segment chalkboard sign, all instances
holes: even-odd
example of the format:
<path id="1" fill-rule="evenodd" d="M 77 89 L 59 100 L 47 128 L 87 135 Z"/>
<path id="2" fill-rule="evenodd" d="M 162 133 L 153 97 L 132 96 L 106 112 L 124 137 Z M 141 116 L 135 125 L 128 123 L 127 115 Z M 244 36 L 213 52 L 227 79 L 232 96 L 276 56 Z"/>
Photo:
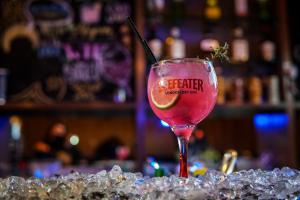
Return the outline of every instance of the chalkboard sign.
<path id="1" fill-rule="evenodd" d="M 16 102 L 52 103 L 64 101 L 80 102 L 103 101 L 115 101 L 119 102 L 130 101 L 134 99 L 133 84 L 133 69 L 132 34 L 125 21 L 128 16 L 132 15 L 133 10 L 131 1 L 127 0 L 103 1 L 99 0 L 89 1 L 34 0 L 25 3 L 24 12 L 27 18 L 27 23 L 14 24 L 2 32 L 2 42 L 1 49 L 2 53 L 1 66 L 6 66 L 9 72 L 8 81 L 8 100 Z"/>

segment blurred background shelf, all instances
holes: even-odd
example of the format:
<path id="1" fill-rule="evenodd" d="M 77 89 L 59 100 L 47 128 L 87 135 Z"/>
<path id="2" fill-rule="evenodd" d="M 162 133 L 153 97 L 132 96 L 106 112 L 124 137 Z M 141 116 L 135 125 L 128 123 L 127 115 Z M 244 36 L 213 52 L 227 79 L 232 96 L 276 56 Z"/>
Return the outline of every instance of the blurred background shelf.
<path id="1" fill-rule="evenodd" d="M 274 105 L 270 104 L 259 104 L 261 105 L 245 104 L 240 105 L 232 104 L 220 105 L 216 105 L 213 111 L 209 116 L 209 118 L 219 118 L 224 117 L 222 118 L 241 117 L 249 117 L 253 116 L 258 113 L 268 112 L 272 113 L 279 112 L 286 112 L 287 106 L 287 104 L 283 103 L 281 104 Z"/>
<path id="2" fill-rule="evenodd" d="M 257 105 L 249 104 L 232 104 L 228 103 L 226 104 L 220 105 L 216 105 L 211 113 L 209 114 L 208 119 L 215 119 L 222 118 L 227 119 L 240 117 L 241 118 L 245 118 L 252 117 L 256 114 L 261 113 L 286 113 L 287 107 L 288 109 L 288 104 L 284 103 L 278 104 L 261 104 Z M 147 107 L 148 113 L 148 115 L 152 116 L 154 114 L 150 107 Z M 300 108 L 300 103 L 298 108 L 299 110 Z"/>
<path id="3" fill-rule="evenodd" d="M 112 115 L 117 114 L 134 114 L 136 107 L 135 103 L 119 103 L 99 102 L 94 103 L 64 103 L 46 104 L 18 103 L 10 103 L 0 106 L 0 114 L 26 114 L 41 113 L 45 114 L 58 113 L 63 113 L 98 114 L 108 114 Z M 279 104 L 262 104 L 258 105 L 248 104 L 232 104 L 216 105 L 213 111 L 209 116 L 209 118 L 217 118 L 224 117 L 222 118 L 241 117 L 249 117 L 261 112 L 286 112 L 287 107 L 288 105 L 284 103 Z M 300 110 L 300 102 L 295 104 L 295 109 Z M 151 108 L 147 106 L 148 112 L 152 114 Z"/>
<path id="4" fill-rule="evenodd" d="M 133 103 L 122 103 L 102 102 L 98 102 L 76 103 L 72 102 L 68 103 L 64 102 L 64 103 L 45 104 L 27 103 L 9 103 L 0 106 L 0 113 L 11 113 L 18 112 L 16 113 L 25 112 L 45 112 L 43 113 L 52 112 L 84 112 L 88 113 L 99 112 L 133 112 L 135 108 L 135 104 Z"/>

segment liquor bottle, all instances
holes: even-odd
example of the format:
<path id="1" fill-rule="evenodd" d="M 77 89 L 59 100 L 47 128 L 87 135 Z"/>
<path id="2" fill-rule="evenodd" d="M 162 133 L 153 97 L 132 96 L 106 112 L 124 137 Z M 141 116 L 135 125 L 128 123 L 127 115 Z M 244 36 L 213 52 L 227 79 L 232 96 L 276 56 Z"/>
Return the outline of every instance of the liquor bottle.
<path id="1" fill-rule="evenodd" d="M 232 102 L 235 104 L 243 104 L 244 102 L 244 80 L 241 78 L 235 78 L 232 83 L 233 88 L 232 93 L 233 91 L 232 96 Z"/>
<path id="2" fill-rule="evenodd" d="M 260 78 L 255 76 L 252 76 L 249 80 L 248 84 L 248 88 L 249 96 L 250 103 L 257 105 L 262 103 L 262 84 Z"/>
<path id="3" fill-rule="evenodd" d="M 276 53 L 276 47 L 275 43 L 271 40 L 267 39 L 263 41 L 261 45 L 261 53 L 263 60 L 267 62 L 271 62 L 274 61 Z"/>
<path id="4" fill-rule="evenodd" d="M 204 35 L 204 36 L 200 43 L 200 49 L 204 52 L 210 52 L 214 49 L 220 46 L 219 42 L 210 31 L 207 31 Z"/>
<path id="5" fill-rule="evenodd" d="M 9 143 L 10 159 L 10 164 L 11 174 L 13 174 L 17 175 L 19 171 L 18 168 L 18 162 L 20 161 L 23 149 L 22 132 L 21 134 L 22 128 L 22 120 L 17 116 L 13 116 L 11 117 L 10 118 L 10 139 Z"/>
<path id="6" fill-rule="evenodd" d="M 154 27 L 152 27 L 149 32 L 148 41 L 149 46 L 157 60 L 160 60 L 162 56 L 163 45 L 162 40 L 158 38 L 156 30 Z"/>
<path id="7" fill-rule="evenodd" d="M 122 87 L 119 87 L 114 93 L 113 99 L 115 103 L 124 103 L 126 100 L 127 95 L 126 93 L 126 89 Z"/>
<path id="8" fill-rule="evenodd" d="M 149 14 L 149 21 L 156 22 L 154 23 L 159 23 L 163 20 L 163 16 L 162 15 L 165 11 L 165 0 L 148 0 L 147 3 L 147 10 Z"/>
<path id="9" fill-rule="evenodd" d="M 214 21 L 220 19 L 222 14 L 222 12 L 220 6 L 218 4 L 218 0 L 206 0 L 205 2 L 204 15 L 206 19 L 210 21 Z"/>
<path id="10" fill-rule="evenodd" d="M 235 14 L 239 17 L 244 17 L 248 15 L 248 0 L 236 0 L 234 1 L 235 5 Z"/>
<path id="11" fill-rule="evenodd" d="M 132 38 L 130 32 L 130 30 L 127 24 L 124 24 L 120 26 L 119 32 L 121 39 L 121 40 L 123 44 L 126 48 L 131 49 L 132 47 Z"/>
<path id="12" fill-rule="evenodd" d="M 269 77 L 269 82 L 268 95 L 268 99 L 270 104 L 278 104 L 280 101 L 280 97 L 279 90 L 280 92 L 279 85 L 279 80 L 278 76 L 274 75 L 273 75 Z"/>
<path id="13" fill-rule="evenodd" d="M 170 32 L 170 36 L 166 39 L 167 58 L 184 58 L 186 55 L 186 45 L 184 40 L 180 38 L 180 29 L 177 27 L 173 27 Z"/>
<path id="14" fill-rule="evenodd" d="M 220 67 L 216 67 L 217 80 L 218 84 L 218 89 L 217 100 L 217 104 L 221 104 L 220 105 L 225 103 L 226 87 L 225 83 L 225 79 L 222 75 L 222 68 Z"/>
<path id="15" fill-rule="evenodd" d="M 147 3 L 147 7 L 149 12 L 157 14 L 158 13 L 162 13 L 164 11 L 165 7 L 165 0 L 148 0 Z"/>
<path id="16" fill-rule="evenodd" d="M 241 28 L 236 28 L 234 31 L 234 35 L 235 37 L 232 42 L 232 61 L 236 63 L 245 62 L 249 60 L 249 43 L 246 38 L 243 37 L 243 29 Z"/>

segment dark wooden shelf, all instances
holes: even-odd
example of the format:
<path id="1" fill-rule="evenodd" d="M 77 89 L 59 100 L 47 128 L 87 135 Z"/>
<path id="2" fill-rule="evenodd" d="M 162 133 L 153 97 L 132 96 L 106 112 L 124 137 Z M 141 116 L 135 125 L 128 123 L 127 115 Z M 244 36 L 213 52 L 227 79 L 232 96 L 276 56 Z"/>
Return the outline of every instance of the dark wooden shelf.
<path id="1" fill-rule="evenodd" d="M 53 112 L 86 112 L 90 113 L 94 112 L 97 113 L 102 112 L 106 113 L 111 112 L 126 112 L 131 111 L 133 112 L 135 108 L 135 104 L 133 103 L 118 103 L 120 104 L 109 102 L 97 102 L 77 103 L 70 102 L 66 103 L 43 104 L 27 103 L 9 103 L 0 106 L 0 112 L 1 114 L 22 113 L 30 113 L 41 112 L 45 114 Z"/>
<path id="2" fill-rule="evenodd" d="M 247 117 L 251 117 L 258 113 L 268 112 L 272 113 L 279 112 L 286 112 L 287 106 L 287 104 L 283 103 L 279 103 L 281 104 L 262 104 L 258 105 L 250 104 L 239 104 L 241 105 L 236 104 L 232 104 L 216 105 L 213 110 L 209 115 L 208 118 L 212 119 L 221 118 L 226 118 Z M 150 106 L 147 106 L 148 114 L 149 115 L 154 115 L 153 111 L 151 110 Z M 300 109 L 300 105 L 299 103 L 299 107 Z"/>
<path id="3" fill-rule="evenodd" d="M 287 105 L 286 103 L 273 104 L 265 103 L 256 105 L 254 104 L 247 103 L 243 104 L 239 104 L 227 103 L 228 104 L 220 105 L 216 105 L 216 107 L 230 109 L 285 109 Z"/>
<path id="4" fill-rule="evenodd" d="M 261 104 L 257 105 L 251 104 L 242 104 L 240 105 L 236 104 L 232 104 L 216 105 L 213 111 L 209 116 L 211 118 L 215 118 L 222 117 L 226 118 L 226 117 L 230 118 L 231 117 L 243 117 L 252 116 L 256 114 L 256 113 L 265 112 L 286 112 L 287 104 L 285 103 L 282 103 L 278 104 Z"/>

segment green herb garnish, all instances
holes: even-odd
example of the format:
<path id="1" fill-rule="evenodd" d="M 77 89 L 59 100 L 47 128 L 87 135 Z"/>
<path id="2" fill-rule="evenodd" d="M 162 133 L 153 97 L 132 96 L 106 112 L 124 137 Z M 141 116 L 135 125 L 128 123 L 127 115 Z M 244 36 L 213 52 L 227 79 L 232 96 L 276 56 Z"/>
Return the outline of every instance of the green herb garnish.
<path id="1" fill-rule="evenodd" d="M 230 62 L 230 60 L 227 54 L 228 54 L 229 44 L 225 42 L 226 43 L 222 46 L 220 46 L 216 48 L 212 48 L 212 53 L 210 54 L 211 56 L 211 60 L 215 60 L 217 59 L 221 61 L 222 63 L 225 59 L 228 62 Z M 207 59 L 209 60 L 208 57 Z"/>

